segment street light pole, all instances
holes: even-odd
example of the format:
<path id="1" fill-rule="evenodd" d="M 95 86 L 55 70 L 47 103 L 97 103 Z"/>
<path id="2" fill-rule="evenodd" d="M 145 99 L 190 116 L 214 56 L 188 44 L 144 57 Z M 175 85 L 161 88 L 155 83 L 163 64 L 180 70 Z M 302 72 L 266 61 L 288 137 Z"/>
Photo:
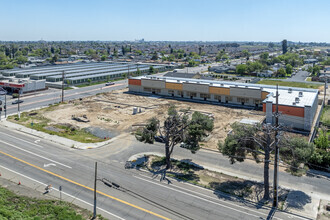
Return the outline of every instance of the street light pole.
<path id="1" fill-rule="evenodd" d="M 326 105 L 325 101 L 326 95 L 327 83 L 327 79 L 326 70 L 324 70 L 325 76 L 325 81 L 324 90 L 324 94 L 323 107 Z"/>
<path id="2" fill-rule="evenodd" d="M 274 171 L 273 190 L 273 207 L 276 208 L 277 208 L 278 204 L 278 169 L 279 153 L 278 140 L 279 142 L 278 135 L 278 116 L 279 118 L 278 109 L 278 84 L 276 87 L 276 103 L 275 122 L 275 154 L 274 167 Z"/>
<path id="3" fill-rule="evenodd" d="M 61 96 L 62 99 L 61 101 L 63 104 L 64 100 L 64 70 L 62 73 L 62 98 Z"/>
<path id="4" fill-rule="evenodd" d="M 5 119 L 6 119 L 7 114 L 7 110 L 6 97 L 6 92 L 5 95 L 5 105 L 4 105 Z"/>
<path id="5" fill-rule="evenodd" d="M 95 172 L 94 187 L 94 205 L 93 218 L 91 219 L 96 219 L 96 195 L 97 179 L 97 162 L 95 162 Z"/>
<path id="6" fill-rule="evenodd" d="M 18 90 L 18 118 L 20 118 L 20 90 Z"/>

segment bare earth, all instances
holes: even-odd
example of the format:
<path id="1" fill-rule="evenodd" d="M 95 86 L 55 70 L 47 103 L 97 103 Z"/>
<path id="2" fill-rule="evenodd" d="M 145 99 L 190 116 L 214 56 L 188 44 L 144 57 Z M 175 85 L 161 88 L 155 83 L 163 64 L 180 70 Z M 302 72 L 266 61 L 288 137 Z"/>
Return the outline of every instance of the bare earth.
<path id="1" fill-rule="evenodd" d="M 45 111 L 43 116 L 49 119 L 55 124 L 62 123 L 68 123 L 83 128 L 92 126 L 107 129 L 118 134 L 129 133 L 135 130 L 139 125 L 143 125 L 148 118 L 155 117 L 161 120 L 165 118 L 168 107 L 172 104 L 176 106 L 178 110 L 191 108 L 191 111 L 199 111 L 214 115 L 214 129 L 211 135 L 203 145 L 205 147 L 216 149 L 218 140 L 224 140 L 227 134 L 230 129 L 230 125 L 235 122 L 244 119 L 250 119 L 260 121 L 264 120 L 264 113 L 260 111 L 255 111 L 230 108 L 216 105 L 204 104 L 200 104 L 189 102 L 185 102 L 150 96 L 141 96 L 126 93 L 127 89 L 108 93 L 104 93 L 81 100 L 76 100 L 64 105 L 56 106 L 53 111 Z M 71 119 L 72 114 L 79 117 L 86 115 L 90 122 L 79 122 Z M 133 115 L 133 107 L 141 108 L 141 113 Z"/>

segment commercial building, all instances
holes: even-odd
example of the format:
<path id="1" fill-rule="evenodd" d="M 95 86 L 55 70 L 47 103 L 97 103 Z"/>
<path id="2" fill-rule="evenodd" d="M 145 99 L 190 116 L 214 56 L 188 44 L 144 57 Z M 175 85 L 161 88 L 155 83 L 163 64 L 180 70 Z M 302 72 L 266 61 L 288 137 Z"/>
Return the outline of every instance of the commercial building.
<path id="1" fill-rule="evenodd" d="M 45 80 L 25 80 L 12 79 L 8 80 L 4 80 L 0 82 L 0 87 L 4 88 L 6 91 L 14 93 L 19 93 L 17 92 L 23 93 L 35 91 L 43 90 L 46 88 L 45 85 Z"/>
<path id="2" fill-rule="evenodd" d="M 177 97 L 188 99 L 198 100 L 240 107 L 245 106 L 261 109 L 265 112 L 266 118 L 266 123 L 275 123 L 274 115 L 276 99 L 275 101 L 276 88 L 275 86 L 256 84 L 250 84 L 230 82 L 195 79 L 191 79 L 164 77 L 141 76 L 129 79 L 129 91 L 131 92 L 155 94 L 159 95 Z M 295 129 L 310 131 L 312 126 L 318 103 L 318 90 L 312 89 L 295 88 L 283 87 L 279 87 L 279 111 L 281 115 L 279 119 L 279 123 Z"/>
<path id="3" fill-rule="evenodd" d="M 62 65 L 55 65 L 43 67 L 39 67 L 27 69 L 19 69 L 7 70 L 1 71 L 4 79 L 9 80 L 46 80 L 46 86 L 49 87 L 61 88 L 64 72 L 64 82 L 73 85 L 84 83 L 91 81 L 99 81 L 112 80 L 118 78 L 124 77 L 128 75 L 137 74 L 148 74 L 152 66 L 154 70 L 160 72 L 170 70 L 174 68 L 171 66 L 159 64 L 134 63 L 120 62 L 98 62 L 96 63 L 82 63 Z"/>

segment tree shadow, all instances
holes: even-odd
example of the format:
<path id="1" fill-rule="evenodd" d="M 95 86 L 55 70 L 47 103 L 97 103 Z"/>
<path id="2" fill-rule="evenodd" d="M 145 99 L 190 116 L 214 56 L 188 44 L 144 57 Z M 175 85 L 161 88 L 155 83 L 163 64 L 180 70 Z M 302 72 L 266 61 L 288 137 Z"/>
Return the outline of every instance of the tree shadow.
<path id="1" fill-rule="evenodd" d="M 309 169 L 307 173 L 306 172 L 306 176 L 318 178 L 320 178 L 330 181 L 330 172 L 323 171 L 319 170 Z"/>
<path id="2" fill-rule="evenodd" d="M 264 208 L 270 209 L 265 205 L 269 204 L 272 197 L 272 190 L 270 190 L 270 199 L 268 200 L 264 199 L 264 186 L 261 182 L 257 182 L 248 180 L 232 180 L 224 182 L 212 182 L 208 184 L 214 190 L 214 194 L 218 196 L 220 199 L 233 201 L 243 203 L 244 205 L 258 209 L 266 209 Z M 279 197 L 280 201 L 284 201 L 288 191 L 282 190 Z"/>
<path id="3" fill-rule="evenodd" d="M 302 191 L 293 190 L 288 193 L 284 207 L 284 210 L 292 209 L 303 210 L 304 206 L 309 203 L 311 203 L 311 197 Z"/>

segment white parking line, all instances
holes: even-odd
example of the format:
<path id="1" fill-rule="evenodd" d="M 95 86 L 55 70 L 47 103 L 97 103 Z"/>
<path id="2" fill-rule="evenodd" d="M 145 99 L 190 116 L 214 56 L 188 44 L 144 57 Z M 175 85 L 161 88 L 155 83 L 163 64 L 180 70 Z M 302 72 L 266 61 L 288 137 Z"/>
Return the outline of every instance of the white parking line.
<path id="1" fill-rule="evenodd" d="M 14 173 L 24 177 L 35 182 L 45 186 L 48 186 L 48 184 L 46 184 L 32 178 L 18 172 L 14 171 L 10 169 L 0 165 L 0 167 Z M 69 194 L 62 191 L 61 193 L 70 197 L 74 199 L 82 202 L 92 207 L 94 206 L 92 204 L 85 201 Z M 97 207 L 97 209 L 102 211 L 117 218 L 121 220 L 125 220 L 125 219 L 118 216 L 112 213 L 101 208 Z M 52 190 L 59 191 L 58 189 L 54 188 Z"/>
<path id="2" fill-rule="evenodd" d="M 38 145 L 35 143 L 30 142 L 20 138 L 7 134 L 3 132 L 0 132 L 0 133 L 13 138 L 21 141 L 32 145 L 36 146 L 40 148 L 44 148 L 42 146 Z"/>
<path id="3" fill-rule="evenodd" d="M 71 169 L 73 168 L 69 166 L 59 162 L 53 160 L 43 156 L 37 154 L 32 152 L 16 146 L 12 144 L 8 143 L 4 141 L 0 140 L 0 142 L 1 142 L 5 144 L 13 147 L 20 150 L 31 154 L 35 156 L 39 157 L 43 159 L 48 160 L 52 162 L 63 166 Z"/>

